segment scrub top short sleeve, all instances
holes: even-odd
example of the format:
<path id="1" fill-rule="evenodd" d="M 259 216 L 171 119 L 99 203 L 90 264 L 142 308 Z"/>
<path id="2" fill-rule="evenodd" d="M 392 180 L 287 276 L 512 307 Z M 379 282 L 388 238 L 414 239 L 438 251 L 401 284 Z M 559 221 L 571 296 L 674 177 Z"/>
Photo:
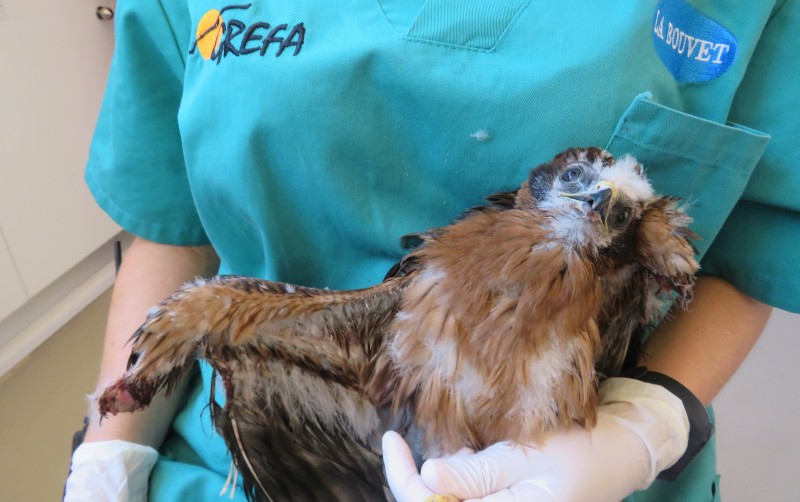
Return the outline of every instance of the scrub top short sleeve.
<path id="1" fill-rule="evenodd" d="M 724 277 L 742 291 L 763 302 L 788 311 L 800 312 L 800 231 L 800 123 L 796 111 L 800 105 L 800 87 L 786 77 L 790 75 L 800 75 L 800 44 L 785 42 L 800 39 L 800 2 L 787 1 L 779 5 L 768 23 L 750 62 L 749 68 L 735 97 L 729 119 L 765 132 L 772 137 L 741 198 L 710 248 L 702 264 L 703 273 Z"/>
<path id="2" fill-rule="evenodd" d="M 116 48 L 106 92 L 92 143 L 85 177 L 88 185 L 98 203 L 121 226 L 132 233 L 156 242 L 177 245 L 203 245 L 208 241 L 196 211 L 186 173 L 177 121 L 177 112 L 182 93 L 185 52 L 182 48 L 189 36 L 186 6 L 181 2 L 167 2 L 162 4 L 156 0 L 141 2 L 120 2 L 116 15 Z"/>

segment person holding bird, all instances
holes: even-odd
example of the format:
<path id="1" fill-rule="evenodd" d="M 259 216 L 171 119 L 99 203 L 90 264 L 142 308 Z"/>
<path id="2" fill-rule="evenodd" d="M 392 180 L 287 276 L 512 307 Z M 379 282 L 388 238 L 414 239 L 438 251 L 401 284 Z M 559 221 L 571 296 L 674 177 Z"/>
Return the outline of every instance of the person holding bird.
<path id="1" fill-rule="evenodd" d="M 799 253 L 800 209 L 794 196 L 800 176 L 793 168 L 798 123 L 787 112 L 799 94 L 782 76 L 799 72 L 800 54 L 790 35 L 800 29 L 800 4 L 790 0 L 746 6 L 747 15 L 708 1 L 665 0 L 606 6 L 593 2 L 541 5 L 525 1 L 470 2 L 369 0 L 226 3 L 119 1 L 116 19 L 117 46 L 86 172 L 87 183 L 101 207 L 136 238 L 125 257 L 113 295 L 97 395 L 137 363 L 126 341 L 146 320 L 149 309 L 198 276 L 235 275 L 322 291 L 373 288 L 406 253 L 398 237 L 447 226 L 489 194 L 529 187 L 529 201 L 568 202 L 573 213 L 596 214 L 596 226 L 558 226 L 558 236 L 576 236 L 582 228 L 613 230 L 604 196 L 636 200 L 622 181 L 569 191 L 592 166 L 635 158 L 656 194 L 678 197 L 691 220 L 691 257 L 701 268 L 687 309 L 674 308 L 664 322 L 647 328 L 642 352 L 626 347 L 591 362 L 597 380 L 595 417 L 587 424 L 568 419 L 532 441 L 495 438 L 459 451 L 429 451 L 420 471 L 418 438 L 388 433 L 371 449 L 381 453 L 389 490 L 382 496 L 410 502 L 451 498 L 462 500 L 654 501 L 713 500 L 720 497 L 707 407 L 758 339 L 772 306 L 800 312 Z M 66 500 L 216 500 L 222 488 L 237 501 L 248 497 L 232 466 L 232 456 L 212 422 L 211 413 L 225 408 L 231 383 L 212 364 L 188 359 L 168 396 L 155 395 L 146 410 L 101 418 L 95 401 L 84 443 L 75 451 Z M 530 170 L 572 147 L 592 147 L 594 158 L 564 162 L 550 186 L 563 183 L 556 198 L 542 197 L 538 178 L 526 185 Z M 462 366 L 452 389 L 485 388 L 483 375 Z M 647 273 L 655 289 L 685 294 L 667 274 Z M 482 256 L 500 255 L 512 243 L 487 237 Z M 512 195 L 498 196 L 482 214 L 508 213 Z M 631 277 L 608 276 L 601 280 L 602 291 L 621 290 Z M 631 205 L 628 212 L 614 212 L 624 230 L 646 207 Z M 616 244 L 597 256 L 600 263 L 611 263 L 629 247 Z M 520 408 L 537 409 L 537 394 L 520 392 Z M 620 330 L 619 318 L 599 316 L 598 325 Z M 453 354 L 444 348 L 428 354 L 442 364 Z M 560 383 L 566 377 L 554 370 L 537 378 Z M 473 341 L 477 357 L 498 347 Z M 481 269 L 478 262 L 460 277 L 466 284 Z M 279 460 L 286 449 L 260 452 Z M 438 282 L 436 269 L 418 275 Z M 558 258 L 566 240 L 551 244 Z M 439 292 L 430 301 L 446 301 Z"/>

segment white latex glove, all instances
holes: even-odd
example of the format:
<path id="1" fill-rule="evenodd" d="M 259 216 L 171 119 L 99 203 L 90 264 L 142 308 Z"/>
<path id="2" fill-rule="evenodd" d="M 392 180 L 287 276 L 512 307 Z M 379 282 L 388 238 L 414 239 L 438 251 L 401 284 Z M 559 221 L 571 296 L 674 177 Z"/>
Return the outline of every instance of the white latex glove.
<path id="1" fill-rule="evenodd" d="M 158 452 L 151 447 L 119 440 L 83 443 L 74 452 L 72 458 L 72 471 L 67 481 L 64 502 L 92 501 L 105 502 L 143 502 L 147 500 L 149 475 L 158 457 Z"/>
<path id="2" fill-rule="evenodd" d="M 617 502 L 634 491 L 648 487 L 660 471 L 669 467 L 681 457 L 688 445 L 689 423 L 682 401 L 661 386 L 624 378 L 613 378 L 605 381 L 600 390 L 600 404 L 597 427 L 588 432 L 577 426 L 552 434 L 540 448 L 503 442 L 495 444 L 480 452 L 426 461 L 418 474 L 406 444 L 397 434 L 391 432 L 384 435 L 383 452 L 389 486 L 399 502 L 421 502 L 434 493 L 454 496 L 461 500 L 553 502 Z"/>

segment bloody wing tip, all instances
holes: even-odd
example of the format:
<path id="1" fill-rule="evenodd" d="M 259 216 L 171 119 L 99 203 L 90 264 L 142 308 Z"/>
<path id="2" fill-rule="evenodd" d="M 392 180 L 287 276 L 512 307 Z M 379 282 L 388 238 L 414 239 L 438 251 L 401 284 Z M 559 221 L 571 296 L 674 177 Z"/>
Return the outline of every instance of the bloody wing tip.
<path id="1" fill-rule="evenodd" d="M 106 388 L 98 399 L 99 412 L 102 417 L 114 416 L 122 412 L 132 412 L 144 408 L 148 403 L 144 403 L 135 397 L 133 390 L 128 384 L 127 380 L 123 378 Z"/>

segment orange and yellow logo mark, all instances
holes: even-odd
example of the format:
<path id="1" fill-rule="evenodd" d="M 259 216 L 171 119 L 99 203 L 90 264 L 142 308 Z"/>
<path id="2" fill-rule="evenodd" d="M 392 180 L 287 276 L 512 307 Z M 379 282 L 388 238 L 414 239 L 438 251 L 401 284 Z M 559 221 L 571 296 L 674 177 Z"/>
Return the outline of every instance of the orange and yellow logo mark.
<path id="1" fill-rule="evenodd" d="M 211 58 L 215 50 L 217 50 L 221 42 L 224 31 L 224 21 L 219 10 L 213 9 L 205 13 L 198 23 L 196 34 L 196 40 L 197 48 L 203 58 L 207 60 Z"/>

